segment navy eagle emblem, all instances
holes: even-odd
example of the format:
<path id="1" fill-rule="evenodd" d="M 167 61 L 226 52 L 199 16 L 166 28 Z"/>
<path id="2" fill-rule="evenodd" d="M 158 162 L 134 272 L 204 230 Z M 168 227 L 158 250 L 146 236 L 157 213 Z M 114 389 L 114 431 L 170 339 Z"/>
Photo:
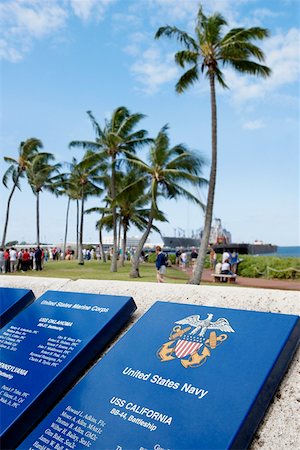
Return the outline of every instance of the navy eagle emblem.
<path id="1" fill-rule="evenodd" d="M 235 331 L 226 318 L 219 318 L 213 322 L 213 314 L 207 314 L 207 318 L 201 319 L 201 315 L 192 315 L 176 321 L 168 341 L 158 350 L 157 355 L 159 359 L 163 362 L 169 361 L 178 358 L 185 368 L 192 367 L 198 367 L 206 362 L 211 355 L 211 351 L 224 342 L 227 338 L 227 333 L 234 333 Z"/>

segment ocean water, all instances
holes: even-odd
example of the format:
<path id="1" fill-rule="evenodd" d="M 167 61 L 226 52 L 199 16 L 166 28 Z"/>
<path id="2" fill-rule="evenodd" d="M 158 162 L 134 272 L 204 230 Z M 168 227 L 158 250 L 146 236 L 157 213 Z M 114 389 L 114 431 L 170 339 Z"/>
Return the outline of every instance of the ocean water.
<path id="1" fill-rule="evenodd" d="M 276 253 L 273 253 L 274 256 L 285 257 L 296 257 L 300 258 L 300 246 L 291 246 L 281 247 L 279 246 Z"/>

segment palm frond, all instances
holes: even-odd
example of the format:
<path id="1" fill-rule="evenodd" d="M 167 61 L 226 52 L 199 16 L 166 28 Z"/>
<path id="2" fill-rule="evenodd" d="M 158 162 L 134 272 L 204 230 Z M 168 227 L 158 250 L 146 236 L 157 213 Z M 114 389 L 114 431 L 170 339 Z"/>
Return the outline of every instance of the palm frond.
<path id="1" fill-rule="evenodd" d="M 120 106 L 113 111 L 111 119 L 109 123 L 109 127 L 112 132 L 117 132 L 123 122 L 128 118 L 130 114 L 128 109 L 124 106 Z"/>
<path id="2" fill-rule="evenodd" d="M 223 38 L 220 43 L 221 46 L 229 45 L 233 42 L 248 42 L 252 40 L 261 40 L 268 37 L 270 33 L 268 29 L 259 27 L 243 28 L 234 28 L 229 31 Z"/>
<path id="3" fill-rule="evenodd" d="M 270 68 L 252 61 L 244 60 L 239 60 L 237 61 L 233 60 L 229 60 L 228 63 L 229 64 L 238 71 L 242 73 L 258 76 L 260 76 L 264 78 L 267 78 L 271 73 L 272 72 Z"/>
<path id="4" fill-rule="evenodd" d="M 177 93 L 183 93 L 188 87 L 192 85 L 197 81 L 199 76 L 198 73 L 198 69 L 197 65 L 196 65 L 182 75 L 176 84 L 175 88 Z"/>
<path id="5" fill-rule="evenodd" d="M 155 39 L 157 39 L 161 37 L 161 36 L 165 36 L 170 38 L 174 37 L 181 43 L 185 45 L 188 50 L 193 50 L 197 51 L 198 45 L 197 47 L 197 42 L 187 33 L 181 30 L 176 27 L 166 26 L 162 27 L 160 27 L 157 31 L 155 35 Z"/>
<path id="6" fill-rule="evenodd" d="M 94 129 L 98 138 L 103 138 L 104 136 L 104 134 L 100 126 L 96 120 L 94 116 L 90 110 L 88 110 L 87 113 L 92 123 Z"/>
<path id="7" fill-rule="evenodd" d="M 223 75 L 221 71 L 217 66 L 214 73 L 214 74 L 219 84 L 225 89 L 229 89 L 229 88 L 226 83 L 224 79 Z"/>
<path id="8" fill-rule="evenodd" d="M 16 165 L 18 165 L 18 161 L 13 158 L 9 157 L 4 157 L 3 160 L 4 158 L 5 162 Z"/>
<path id="9" fill-rule="evenodd" d="M 117 134 L 121 135 L 121 136 L 126 138 L 137 124 L 144 118 L 147 117 L 143 114 L 139 113 L 134 113 L 136 114 L 131 114 L 127 117 L 125 117 L 123 121 L 120 125 L 118 131 L 117 129 Z"/>
<path id="10" fill-rule="evenodd" d="M 91 141 L 71 141 L 69 144 L 69 148 L 75 147 L 76 148 L 91 149 L 89 150 L 97 151 L 102 148 L 101 144 Z"/>
<path id="11" fill-rule="evenodd" d="M 2 182 L 7 189 L 8 187 L 8 180 L 11 176 L 14 182 L 14 174 L 17 173 L 16 169 L 12 164 L 6 171 L 3 176 L 2 181 Z"/>
<path id="12" fill-rule="evenodd" d="M 189 50 L 183 50 L 176 52 L 174 58 L 175 58 L 175 62 L 181 67 L 184 68 L 186 64 L 196 64 L 198 60 L 199 56 L 199 55 L 197 52 Z"/>

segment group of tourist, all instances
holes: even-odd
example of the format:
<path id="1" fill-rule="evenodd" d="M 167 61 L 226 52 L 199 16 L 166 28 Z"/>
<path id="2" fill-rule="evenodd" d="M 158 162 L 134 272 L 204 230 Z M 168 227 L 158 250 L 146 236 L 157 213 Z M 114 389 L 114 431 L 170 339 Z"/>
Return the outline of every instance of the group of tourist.
<path id="1" fill-rule="evenodd" d="M 194 271 L 198 254 L 195 248 L 193 247 L 190 254 L 188 256 L 188 253 L 183 249 L 177 249 L 176 253 L 175 254 L 175 263 L 181 267 L 183 271 L 186 271 L 186 268 L 189 261 L 191 265 L 193 270 Z"/>
<path id="2" fill-rule="evenodd" d="M 45 257 L 44 251 L 38 246 L 35 248 L 23 249 L 17 250 L 13 247 L 4 249 L 0 247 L 0 273 L 4 274 L 7 273 L 13 273 L 19 271 L 25 272 L 29 270 L 42 270 L 43 266 L 43 262 Z"/>
<path id="3" fill-rule="evenodd" d="M 237 269 L 239 262 L 239 258 L 238 253 L 234 250 L 231 254 L 228 250 L 224 250 L 223 254 L 222 255 L 222 262 L 217 262 L 217 257 L 216 253 L 212 248 L 210 254 L 210 259 L 211 269 L 214 269 L 215 273 L 218 274 L 230 275 L 234 275 L 237 273 Z"/>

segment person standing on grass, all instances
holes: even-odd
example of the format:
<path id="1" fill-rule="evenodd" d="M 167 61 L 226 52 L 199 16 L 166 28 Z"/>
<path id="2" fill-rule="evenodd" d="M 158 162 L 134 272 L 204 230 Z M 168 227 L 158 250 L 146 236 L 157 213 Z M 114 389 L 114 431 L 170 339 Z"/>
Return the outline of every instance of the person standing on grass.
<path id="1" fill-rule="evenodd" d="M 38 272 L 38 270 L 42 270 L 42 249 L 41 251 L 40 246 L 38 246 L 35 251 L 35 268 Z"/>
<path id="2" fill-rule="evenodd" d="M 5 267 L 5 272 L 7 273 L 9 272 L 10 274 L 10 258 L 9 249 L 7 249 L 9 248 L 5 249 L 4 253 Z"/>
<path id="3" fill-rule="evenodd" d="M 3 248 L 0 248 L 0 273 L 6 274 L 5 273 L 5 265 L 4 252 Z"/>
<path id="4" fill-rule="evenodd" d="M 25 272 L 29 269 L 30 263 L 30 252 L 29 254 L 28 249 L 25 249 L 22 256 L 22 271 Z"/>
<path id="5" fill-rule="evenodd" d="M 20 271 L 22 268 L 22 263 L 23 251 L 21 248 L 18 252 L 18 256 L 17 271 Z"/>
<path id="6" fill-rule="evenodd" d="M 164 281 L 164 275 L 166 271 L 166 259 L 164 253 L 162 253 L 162 250 L 160 246 L 156 246 L 156 256 L 157 254 L 156 260 L 157 278 L 157 282 L 159 283 L 163 283 Z"/>
<path id="7" fill-rule="evenodd" d="M 239 261 L 238 254 L 235 249 L 232 254 L 229 262 L 231 267 L 232 272 L 235 274 L 237 273 L 237 269 Z"/>
<path id="8" fill-rule="evenodd" d="M 12 273 L 17 271 L 17 251 L 12 247 L 9 252 L 10 256 L 10 270 Z"/>

